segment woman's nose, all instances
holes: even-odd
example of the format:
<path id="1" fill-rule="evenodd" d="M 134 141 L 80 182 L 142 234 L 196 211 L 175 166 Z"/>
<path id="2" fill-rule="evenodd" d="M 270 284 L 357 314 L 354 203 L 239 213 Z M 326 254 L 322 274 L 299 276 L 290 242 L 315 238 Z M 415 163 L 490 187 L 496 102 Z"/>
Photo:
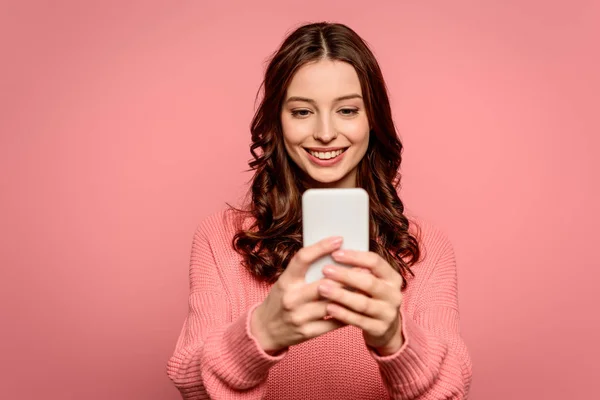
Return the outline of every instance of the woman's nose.
<path id="1" fill-rule="evenodd" d="M 314 135 L 313 135 L 315 139 L 324 142 L 329 142 L 336 138 L 337 134 L 333 125 L 330 120 L 322 120 L 316 130 Z"/>

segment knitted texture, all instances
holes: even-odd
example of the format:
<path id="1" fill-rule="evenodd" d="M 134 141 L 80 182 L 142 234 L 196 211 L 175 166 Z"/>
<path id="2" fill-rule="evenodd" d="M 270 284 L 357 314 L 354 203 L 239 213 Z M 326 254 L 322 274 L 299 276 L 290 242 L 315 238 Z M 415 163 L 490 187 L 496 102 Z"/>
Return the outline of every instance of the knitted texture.
<path id="1" fill-rule="evenodd" d="M 442 232 L 424 221 L 416 221 L 420 229 L 419 241 L 423 255 L 421 261 L 411 267 L 416 276 L 409 279 L 408 286 L 403 292 L 403 303 L 400 309 L 404 344 L 396 354 L 382 357 L 366 347 L 361 330 L 352 326 L 343 327 L 289 348 L 274 356 L 265 353 L 250 332 L 251 313 L 266 298 L 271 285 L 257 280 L 241 264 L 242 258 L 232 247 L 235 226 L 231 212 L 223 210 L 207 218 L 198 226 L 193 239 L 189 273 L 190 285 L 189 310 L 172 356 L 167 363 L 167 374 L 185 399 L 275 399 L 279 400 L 392 399 L 463 399 L 467 397 L 472 375 L 470 356 L 460 335 L 457 293 L 457 274 L 453 247 Z"/>

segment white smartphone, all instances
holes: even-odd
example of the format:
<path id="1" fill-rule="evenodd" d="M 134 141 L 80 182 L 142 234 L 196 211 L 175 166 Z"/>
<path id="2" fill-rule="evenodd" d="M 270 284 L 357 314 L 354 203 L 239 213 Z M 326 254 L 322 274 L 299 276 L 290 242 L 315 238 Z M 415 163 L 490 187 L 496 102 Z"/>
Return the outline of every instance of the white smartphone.
<path id="1" fill-rule="evenodd" d="M 302 198 L 302 212 L 303 246 L 307 247 L 325 238 L 333 236 L 339 236 L 343 237 L 342 249 L 369 251 L 369 197 L 367 192 L 361 188 L 333 189 L 309 189 L 304 192 Z M 325 265 L 342 265 L 335 262 L 329 254 L 315 261 L 310 267 L 305 277 L 307 284 L 324 278 L 322 270 Z"/>

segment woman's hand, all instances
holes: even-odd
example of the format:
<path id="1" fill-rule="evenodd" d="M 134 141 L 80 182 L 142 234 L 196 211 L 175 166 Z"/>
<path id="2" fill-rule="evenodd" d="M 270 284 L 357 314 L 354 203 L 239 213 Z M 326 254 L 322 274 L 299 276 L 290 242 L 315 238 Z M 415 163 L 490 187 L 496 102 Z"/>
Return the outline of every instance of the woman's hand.
<path id="1" fill-rule="evenodd" d="M 383 356 L 393 354 L 401 348 L 403 341 L 399 309 L 402 302 L 402 296 L 401 289 L 403 281 L 402 276 L 389 265 L 384 259 L 374 252 L 364 252 L 347 250 L 332 252 L 334 261 L 357 268 L 352 268 L 333 266 L 324 267 L 324 274 L 327 279 L 323 280 L 319 286 L 319 293 L 324 297 L 332 301 L 327 307 L 327 313 L 337 320 L 357 327 L 363 330 L 363 336 L 367 345 Z M 355 293 L 340 286 L 346 286 L 359 290 Z M 371 273 L 366 273 L 361 270 L 366 270 Z"/>
<path id="2" fill-rule="evenodd" d="M 341 238 L 329 238 L 307 247 L 300 249 L 291 259 L 286 269 L 272 287 L 268 295 L 261 305 L 256 308 L 251 319 L 251 332 L 266 353 L 274 354 L 288 347 L 318 336 L 346 325 L 342 322 L 332 318 L 326 320 L 327 314 L 326 307 L 330 302 L 319 296 L 318 287 L 322 280 L 308 284 L 304 281 L 306 273 L 312 263 L 323 256 L 331 253 L 341 247 Z M 342 286 L 334 282 L 329 282 L 337 288 Z"/>

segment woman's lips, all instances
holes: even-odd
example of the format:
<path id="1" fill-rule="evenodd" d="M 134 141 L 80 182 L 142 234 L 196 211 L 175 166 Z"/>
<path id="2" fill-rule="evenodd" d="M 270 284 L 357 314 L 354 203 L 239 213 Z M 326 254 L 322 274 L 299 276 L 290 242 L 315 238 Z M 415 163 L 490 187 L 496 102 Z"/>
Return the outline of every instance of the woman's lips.
<path id="1" fill-rule="evenodd" d="M 335 157 L 333 157 L 329 159 L 321 159 L 311 154 L 308 150 L 309 149 L 305 149 L 307 154 L 310 161 L 315 164 L 322 167 L 327 167 L 335 165 L 339 163 L 343 158 L 346 152 L 346 150 L 345 150 L 339 155 Z"/>

